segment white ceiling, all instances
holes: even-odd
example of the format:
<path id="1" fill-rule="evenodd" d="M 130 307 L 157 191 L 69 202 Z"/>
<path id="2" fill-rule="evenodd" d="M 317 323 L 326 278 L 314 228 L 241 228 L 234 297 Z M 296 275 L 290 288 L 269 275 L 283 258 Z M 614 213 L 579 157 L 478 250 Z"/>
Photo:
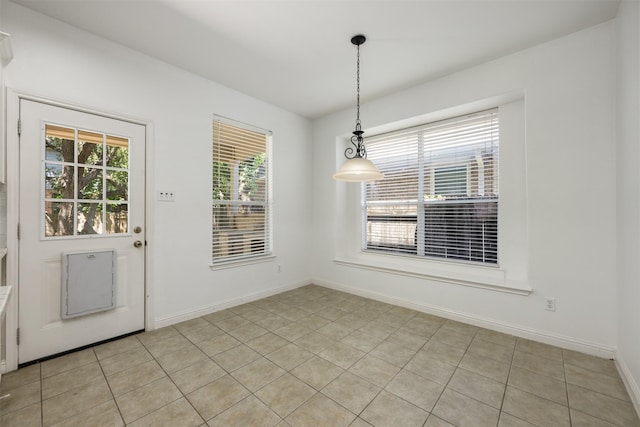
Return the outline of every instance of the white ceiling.
<path id="1" fill-rule="evenodd" d="M 361 48 L 361 94 L 362 102 L 424 82 L 615 18 L 619 0 L 342 0 L 11 0 L 17 3 L 139 51 L 303 116 L 314 118 L 355 105 L 355 74 L 356 48 L 349 42 L 352 36 L 359 33 L 366 35 L 367 41 Z"/>

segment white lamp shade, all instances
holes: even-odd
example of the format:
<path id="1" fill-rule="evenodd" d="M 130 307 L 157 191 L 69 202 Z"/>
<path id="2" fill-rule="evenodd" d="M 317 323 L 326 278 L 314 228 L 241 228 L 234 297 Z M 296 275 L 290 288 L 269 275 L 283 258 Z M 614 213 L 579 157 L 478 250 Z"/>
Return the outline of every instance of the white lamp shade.
<path id="1" fill-rule="evenodd" d="M 333 176 L 334 179 L 342 181 L 355 182 L 365 182 L 381 180 L 384 176 L 375 166 L 370 160 L 360 157 L 355 157 L 355 158 L 347 160 L 337 172 Z"/>

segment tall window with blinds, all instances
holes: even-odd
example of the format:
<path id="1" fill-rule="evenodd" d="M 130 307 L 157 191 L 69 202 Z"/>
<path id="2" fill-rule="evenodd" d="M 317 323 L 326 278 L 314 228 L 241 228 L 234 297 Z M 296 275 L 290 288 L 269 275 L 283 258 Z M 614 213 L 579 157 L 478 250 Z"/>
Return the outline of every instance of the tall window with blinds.
<path id="1" fill-rule="evenodd" d="M 212 264 L 240 260 L 267 255 L 271 253 L 270 161 L 269 157 L 271 138 L 270 132 L 214 115 L 213 126 L 213 147 L 212 170 L 213 194 L 212 225 Z"/>
<path id="2" fill-rule="evenodd" d="M 493 109 L 367 138 L 367 155 L 385 176 L 383 180 L 365 184 L 363 191 L 363 248 L 370 251 L 498 265 L 498 218 L 499 186 L 498 177 L 499 133 L 498 110 Z"/>

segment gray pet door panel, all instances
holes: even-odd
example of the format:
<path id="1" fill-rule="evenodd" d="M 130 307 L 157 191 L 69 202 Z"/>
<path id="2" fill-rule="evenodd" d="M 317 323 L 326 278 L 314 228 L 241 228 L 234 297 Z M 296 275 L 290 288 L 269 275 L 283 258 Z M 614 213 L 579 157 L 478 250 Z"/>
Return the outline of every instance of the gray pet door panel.
<path id="1" fill-rule="evenodd" d="M 62 253 L 62 319 L 67 319 L 107 310 L 114 309 L 116 302 L 116 250 L 107 250 L 99 251 L 67 253 Z"/>

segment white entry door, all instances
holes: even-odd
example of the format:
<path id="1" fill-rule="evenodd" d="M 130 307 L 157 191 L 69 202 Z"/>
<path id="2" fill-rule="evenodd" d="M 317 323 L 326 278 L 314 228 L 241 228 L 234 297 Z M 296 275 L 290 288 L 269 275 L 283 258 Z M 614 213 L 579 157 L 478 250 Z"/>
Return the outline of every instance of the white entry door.
<path id="1" fill-rule="evenodd" d="M 20 100 L 21 133 L 20 138 L 19 284 L 19 363 L 27 362 L 139 330 L 144 329 L 145 301 L 145 126 L 30 100 Z M 63 258 L 74 261 L 63 270 Z M 113 258 L 114 262 L 103 262 L 106 256 Z"/>

